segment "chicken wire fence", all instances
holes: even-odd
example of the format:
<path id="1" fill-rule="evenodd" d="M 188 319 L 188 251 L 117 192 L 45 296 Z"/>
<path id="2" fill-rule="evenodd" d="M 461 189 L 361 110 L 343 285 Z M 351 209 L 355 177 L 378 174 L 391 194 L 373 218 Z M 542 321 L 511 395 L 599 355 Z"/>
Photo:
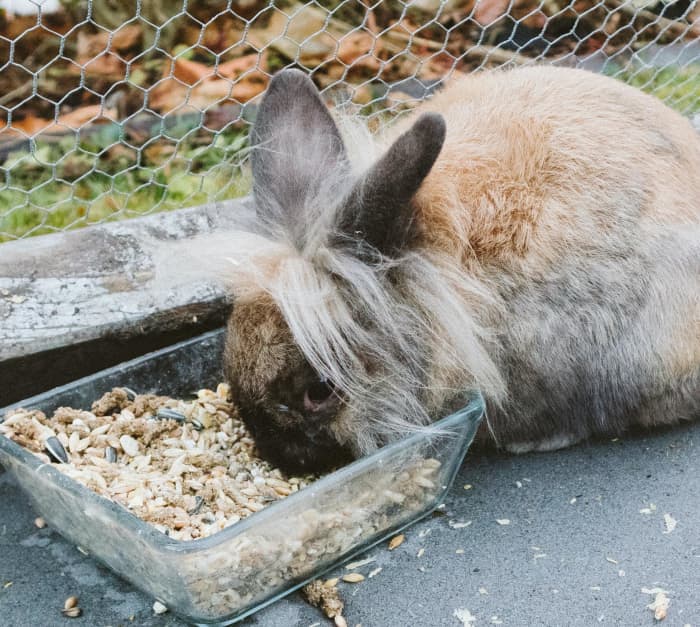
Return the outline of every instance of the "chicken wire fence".
<path id="1" fill-rule="evenodd" d="M 697 0 L 417 0 L 239 1 L 189 0 L 130 1 L 24 0 L 25 11 L 15 13 L 18 2 L 5 1 L 0 12 L 0 242 L 89 224 L 245 195 L 248 185 L 243 169 L 248 126 L 254 117 L 256 97 L 264 91 L 270 76 L 285 66 L 307 70 L 331 102 L 350 105 L 375 126 L 419 102 L 455 73 L 539 62 L 558 63 L 603 72 L 653 93 L 684 114 L 696 117 L 700 111 L 700 10 Z"/>

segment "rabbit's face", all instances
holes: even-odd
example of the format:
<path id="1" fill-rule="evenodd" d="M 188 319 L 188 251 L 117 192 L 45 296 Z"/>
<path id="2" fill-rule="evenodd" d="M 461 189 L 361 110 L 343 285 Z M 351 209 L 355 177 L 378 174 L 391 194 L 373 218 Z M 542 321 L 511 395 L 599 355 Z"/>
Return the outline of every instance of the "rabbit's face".
<path id="1" fill-rule="evenodd" d="M 252 262 L 254 277 L 244 289 L 238 285 L 234 310 L 228 325 L 226 369 L 241 416 L 252 433 L 262 455 L 287 470 L 306 471 L 329 468 L 382 444 L 380 425 L 393 420 L 394 434 L 407 424 L 406 416 L 421 414 L 420 422 L 426 422 L 416 395 L 425 387 L 424 336 L 432 326 L 418 319 L 403 300 L 406 289 L 432 290 L 437 282 L 398 278 L 395 270 L 399 259 L 415 241 L 413 197 L 438 156 L 445 136 L 445 123 L 438 114 L 424 114 L 367 171 L 358 171 L 350 164 L 340 132 L 310 79 L 297 70 L 277 73 L 261 103 L 251 134 L 251 159 L 256 216 L 263 239 L 257 261 Z M 408 276 L 421 273 L 415 267 Z"/>
<path id="2" fill-rule="evenodd" d="M 341 395 L 332 382 L 319 377 L 301 353 L 278 308 L 268 296 L 261 294 L 248 302 L 237 303 L 228 325 L 226 352 L 227 377 L 232 385 L 232 392 L 241 416 L 254 438 L 261 455 L 282 468 L 296 472 L 325 469 L 351 460 L 350 448 L 339 441 L 335 420 L 342 407 Z"/>

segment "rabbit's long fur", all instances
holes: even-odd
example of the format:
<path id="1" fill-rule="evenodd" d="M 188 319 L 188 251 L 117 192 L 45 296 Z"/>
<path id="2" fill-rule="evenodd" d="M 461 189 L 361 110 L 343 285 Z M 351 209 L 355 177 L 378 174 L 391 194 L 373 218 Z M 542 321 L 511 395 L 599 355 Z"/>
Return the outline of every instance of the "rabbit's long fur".
<path id="1" fill-rule="evenodd" d="M 700 139 L 688 121 L 652 97 L 613 80 L 578 70 L 533 67 L 509 71 L 487 72 L 460 78 L 379 138 L 362 135 L 359 147 L 344 139 L 307 78 L 298 72 L 282 72 L 273 80 L 253 130 L 252 162 L 258 226 L 234 270 L 236 301 L 229 325 L 225 365 L 242 413 L 264 454 L 287 467 L 314 468 L 369 451 L 392 437 L 428 423 L 458 405 L 465 389 L 480 387 L 489 402 L 489 429 L 480 435 L 514 451 L 554 449 L 596 435 L 619 435 L 632 426 L 668 424 L 700 415 Z M 333 395 L 308 401 L 318 376 L 333 382 Z"/>

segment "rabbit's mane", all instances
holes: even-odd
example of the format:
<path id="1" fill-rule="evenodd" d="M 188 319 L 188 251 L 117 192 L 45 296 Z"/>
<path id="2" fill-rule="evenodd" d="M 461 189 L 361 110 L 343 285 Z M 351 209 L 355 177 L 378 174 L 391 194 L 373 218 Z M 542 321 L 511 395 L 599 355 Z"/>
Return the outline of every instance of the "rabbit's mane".
<path id="1" fill-rule="evenodd" d="M 343 237 L 335 231 L 338 199 L 350 184 L 346 170 L 335 172 L 324 171 L 313 198 L 308 198 L 296 210 L 294 222 L 274 218 L 284 212 L 266 211 L 268 218 L 259 218 L 255 228 L 228 249 L 236 251 L 230 278 L 236 299 L 254 300 L 263 292 L 278 306 L 302 354 L 316 371 L 333 381 L 356 416 L 370 421 L 371 427 L 346 425 L 358 440 L 358 452 L 365 453 L 400 434 L 426 426 L 435 419 L 445 400 L 477 387 L 496 399 L 503 385 L 492 357 L 493 341 L 479 316 L 496 299 L 484 283 L 468 275 L 454 256 L 425 249 L 410 249 L 395 258 L 367 261 L 353 247 L 336 244 Z M 363 126 L 343 118 L 339 122 L 355 174 L 364 171 L 381 153 L 381 143 L 372 139 Z M 304 146 L 305 150 L 325 150 L 328 143 L 316 137 L 317 146 Z M 264 199 L 269 209 L 273 199 Z"/>

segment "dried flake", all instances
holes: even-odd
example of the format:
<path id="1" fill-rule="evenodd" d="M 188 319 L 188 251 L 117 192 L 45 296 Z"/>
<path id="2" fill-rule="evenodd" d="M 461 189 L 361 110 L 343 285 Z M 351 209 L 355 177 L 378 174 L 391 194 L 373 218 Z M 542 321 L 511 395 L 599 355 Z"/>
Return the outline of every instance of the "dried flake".
<path id="1" fill-rule="evenodd" d="M 655 512 L 657 508 L 655 504 L 654 503 L 650 503 L 648 507 L 640 509 L 639 511 L 641 514 L 650 515 Z"/>
<path id="2" fill-rule="evenodd" d="M 475 616 L 466 608 L 458 608 L 454 610 L 453 615 L 456 618 L 461 622 L 464 627 L 470 627 L 477 620 Z"/>
<path id="3" fill-rule="evenodd" d="M 669 534 L 674 531 L 677 525 L 677 520 L 673 518 L 670 514 L 666 513 L 665 512 L 664 517 L 665 530 L 662 532 L 665 534 Z"/>
<path id="4" fill-rule="evenodd" d="M 473 488 L 472 484 L 464 484 L 463 489 L 466 490 L 471 490 Z"/>
<path id="5" fill-rule="evenodd" d="M 491 625 L 492 624 L 500 625 L 504 623 L 502 622 L 504 621 L 500 620 L 498 616 L 495 615 L 490 618 Z"/>
<path id="6" fill-rule="evenodd" d="M 370 557 L 365 559 L 349 563 L 344 567 L 348 570 L 354 570 L 361 567 L 376 561 L 374 557 Z"/>
<path id="7" fill-rule="evenodd" d="M 3 588 L 6 589 L 12 586 L 14 582 L 12 581 L 8 581 L 3 584 Z"/>
<path id="8" fill-rule="evenodd" d="M 334 618 L 334 622 L 336 626 L 337 627 L 347 627 L 347 623 L 345 619 L 342 615 L 336 615 Z"/>
<path id="9" fill-rule="evenodd" d="M 486 588 L 482 587 L 481 586 L 478 590 L 479 594 L 483 595 L 487 595 L 489 594 Z"/>
<path id="10" fill-rule="evenodd" d="M 42 517 L 38 517 L 34 520 L 34 524 L 37 528 L 42 529 L 46 527 L 46 523 L 44 519 Z"/>
<path id="11" fill-rule="evenodd" d="M 368 578 L 372 578 L 381 572 L 384 569 L 381 567 L 377 567 L 368 574 Z"/>
<path id="12" fill-rule="evenodd" d="M 613 558 L 609 557 L 606 557 L 606 561 L 613 564 L 618 564 L 619 562 Z"/>
<path id="13" fill-rule="evenodd" d="M 548 555 L 545 553 L 537 553 L 533 555 L 533 559 L 540 559 L 545 557 Z"/>
<path id="14" fill-rule="evenodd" d="M 398 534 L 391 539 L 388 544 L 388 549 L 393 550 L 397 548 L 404 542 L 405 538 L 405 534 Z"/>
<path id="15" fill-rule="evenodd" d="M 575 497 L 574 497 L 569 500 L 569 504 L 575 504 L 577 502 L 577 498 Z"/>
<path id="16" fill-rule="evenodd" d="M 168 612 L 168 608 L 165 605 L 158 601 L 155 601 L 152 607 L 154 614 L 159 615 Z"/>
<path id="17" fill-rule="evenodd" d="M 657 587 L 649 589 L 647 588 L 642 588 L 642 593 L 647 594 L 654 594 L 654 601 L 646 606 L 649 609 L 654 612 L 654 616 L 655 620 L 660 621 L 666 619 L 668 608 L 670 604 L 670 600 L 668 596 L 668 591 Z"/>
<path id="18" fill-rule="evenodd" d="M 449 521 L 448 524 L 450 528 L 455 529 L 459 529 L 469 527 L 472 523 L 471 519 L 468 521 Z"/>
<path id="19" fill-rule="evenodd" d="M 454 552 L 457 554 L 463 554 L 465 553 L 464 549 L 458 549 Z"/>
<path id="20" fill-rule="evenodd" d="M 349 583 L 358 583 L 364 581 L 365 579 L 364 575 L 357 573 L 349 573 L 342 576 L 342 581 Z"/>
<path id="21" fill-rule="evenodd" d="M 509 525 L 511 521 L 508 519 L 496 519 L 496 521 L 499 525 L 504 526 Z"/>
<path id="22" fill-rule="evenodd" d="M 515 481 L 515 484 L 517 488 L 521 488 L 523 487 L 523 483 L 520 481 Z"/>
<path id="23" fill-rule="evenodd" d="M 418 559 L 419 558 L 422 557 L 425 551 L 425 549 L 424 548 L 420 548 L 417 554 Z"/>

